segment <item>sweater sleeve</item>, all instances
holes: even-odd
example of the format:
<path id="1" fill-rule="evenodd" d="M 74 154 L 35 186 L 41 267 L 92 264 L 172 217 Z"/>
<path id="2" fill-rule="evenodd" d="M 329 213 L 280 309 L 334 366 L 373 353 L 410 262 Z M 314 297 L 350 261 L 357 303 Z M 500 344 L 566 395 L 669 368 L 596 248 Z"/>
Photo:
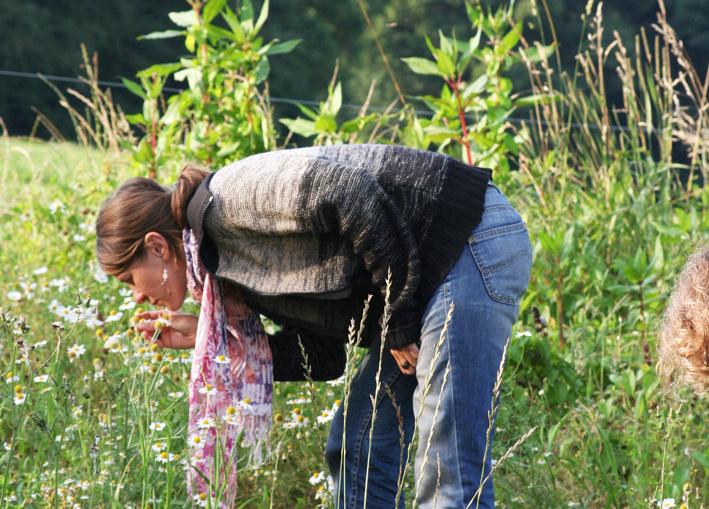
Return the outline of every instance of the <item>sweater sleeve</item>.
<path id="1" fill-rule="evenodd" d="M 317 232 L 324 234 L 335 233 L 350 240 L 355 255 L 362 259 L 373 283 L 385 298 L 387 290 L 387 281 L 390 276 L 389 293 L 389 328 L 386 343 L 387 348 L 401 347 L 419 341 L 420 327 L 415 298 L 420 278 L 420 261 L 415 241 L 407 222 L 389 196 L 379 185 L 375 177 L 365 169 L 340 165 L 320 159 L 310 178 L 302 182 L 301 190 L 303 201 L 304 220 Z"/>

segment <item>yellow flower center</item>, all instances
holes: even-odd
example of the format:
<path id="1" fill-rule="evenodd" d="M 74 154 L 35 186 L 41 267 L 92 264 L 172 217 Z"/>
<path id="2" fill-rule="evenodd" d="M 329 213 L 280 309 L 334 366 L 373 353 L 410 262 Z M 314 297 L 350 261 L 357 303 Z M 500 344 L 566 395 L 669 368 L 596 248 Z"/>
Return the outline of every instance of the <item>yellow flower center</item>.
<path id="1" fill-rule="evenodd" d="M 229 406 L 227 410 L 227 414 L 232 415 L 234 415 L 236 411 L 235 407 L 231 406 Z"/>

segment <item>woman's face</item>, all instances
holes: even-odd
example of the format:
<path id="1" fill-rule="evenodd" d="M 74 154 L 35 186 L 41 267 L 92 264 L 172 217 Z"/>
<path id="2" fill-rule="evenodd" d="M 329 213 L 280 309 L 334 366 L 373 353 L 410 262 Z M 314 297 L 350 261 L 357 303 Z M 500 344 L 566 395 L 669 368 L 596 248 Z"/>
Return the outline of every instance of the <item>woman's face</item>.
<path id="1" fill-rule="evenodd" d="M 180 309 L 185 299 L 187 291 L 185 262 L 181 259 L 176 260 L 166 243 L 160 242 L 151 242 L 146 238 L 146 246 L 142 255 L 126 270 L 116 275 L 117 279 L 128 285 L 133 293 L 134 300 L 139 304 L 149 301 L 153 306 L 165 307 L 172 311 Z M 167 270 L 167 279 L 164 283 L 163 270 Z"/>

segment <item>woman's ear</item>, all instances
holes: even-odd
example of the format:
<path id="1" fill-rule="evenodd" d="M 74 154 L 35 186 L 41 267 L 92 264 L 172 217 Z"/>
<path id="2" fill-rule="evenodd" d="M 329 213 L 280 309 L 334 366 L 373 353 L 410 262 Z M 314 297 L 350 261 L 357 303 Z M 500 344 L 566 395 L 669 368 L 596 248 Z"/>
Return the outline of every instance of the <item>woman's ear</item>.
<path id="1" fill-rule="evenodd" d="M 145 235 L 144 242 L 146 252 L 149 252 L 159 257 L 166 262 L 170 260 L 172 253 L 169 244 L 163 235 L 157 232 L 150 232 Z"/>

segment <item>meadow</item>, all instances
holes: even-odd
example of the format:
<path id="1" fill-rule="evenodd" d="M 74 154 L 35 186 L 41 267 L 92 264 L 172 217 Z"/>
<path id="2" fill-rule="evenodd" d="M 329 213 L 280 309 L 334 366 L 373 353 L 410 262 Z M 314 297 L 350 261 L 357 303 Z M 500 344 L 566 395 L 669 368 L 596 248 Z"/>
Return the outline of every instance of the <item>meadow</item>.
<path id="1" fill-rule="evenodd" d="M 170 18 L 178 28 L 152 37 L 182 36 L 193 58 L 147 69 L 125 84 L 145 101 L 143 111 L 127 116 L 96 83 L 89 56 L 86 60 L 88 91 L 57 91 L 76 127 L 76 141 L 17 139 L 3 131 L 0 141 L 0 368 L 5 383 L 0 383 L 0 478 L 4 507 L 189 507 L 210 502 L 188 498 L 183 469 L 190 450 L 186 428 L 190 353 L 158 349 L 137 338 L 132 327 L 136 307 L 128 290 L 96 268 L 94 220 L 102 200 L 126 177 L 141 174 L 169 184 L 185 160 L 216 167 L 251 153 L 307 143 L 391 142 L 442 151 L 494 171 L 493 177 L 528 223 L 535 253 L 532 278 L 509 349 L 502 382 L 493 453 L 498 507 L 702 507 L 709 496 L 709 450 L 704 439 L 706 402 L 686 392 L 673 399 L 663 394 L 656 372 L 656 327 L 680 266 L 707 237 L 709 192 L 705 186 L 707 156 L 707 77 L 699 76 L 661 12 L 654 30 L 628 42 L 603 32 L 602 8 L 588 3 L 585 33 L 576 58 L 578 71 L 572 76 L 557 72 L 560 51 L 552 42 L 525 41 L 509 7 L 494 13 L 470 3 L 470 34 L 431 34 L 429 56 L 407 57 L 412 79 L 419 73 L 440 77 L 441 89 L 418 99 L 432 114 L 422 116 L 412 106 L 415 98 L 401 97 L 406 106 L 376 114 L 363 109 L 355 119 L 341 120 L 342 91 L 335 77 L 320 108 L 301 107 L 302 117 L 281 121 L 291 134 L 279 135 L 267 98 L 268 59 L 290 51 L 295 42 L 263 42 L 257 35 L 267 16 L 253 11 L 231 12 L 224 2 L 194 0 L 190 10 Z M 277 383 L 270 459 L 255 467 L 240 456 L 237 507 L 333 507 L 323 452 L 328 423 L 346 393 L 346 379 L 323 383 Z M 610 105 L 604 89 L 609 79 L 622 83 L 623 105 Z M 529 70 L 529 83 L 513 85 L 504 72 L 514 65 Z M 172 75 L 189 87 L 168 99 L 161 88 Z M 406 478 L 402 488 L 411 501 L 412 479 Z M 229 31 L 211 23 L 220 15 Z M 352 367 L 362 353 L 351 348 Z"/>

